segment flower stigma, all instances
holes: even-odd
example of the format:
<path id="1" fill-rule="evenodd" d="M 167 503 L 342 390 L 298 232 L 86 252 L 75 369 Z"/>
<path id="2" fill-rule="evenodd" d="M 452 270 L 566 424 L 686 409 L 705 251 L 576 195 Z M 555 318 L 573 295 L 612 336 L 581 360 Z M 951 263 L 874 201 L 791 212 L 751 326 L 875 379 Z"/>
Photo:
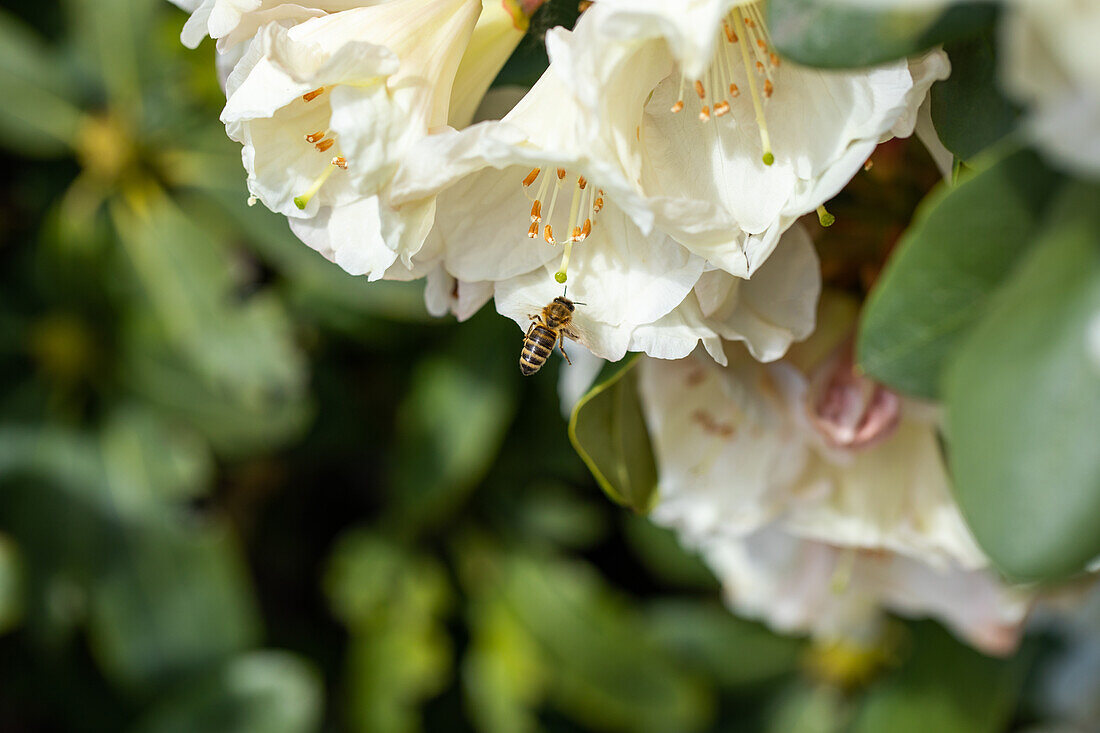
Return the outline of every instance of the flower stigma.
<path id="1" fill-rule="evenodd" d="M 730 99 L 740 97 L 741 89 L 735 81 L 735 70 L 738 60 L 743 65 L 763 150 L 762 161 L 769 166 L 775 163 L 763 107 L 774 93 L 773 71 L 780 65 L 779 56 L 773 51 L 770 36 L 757 3 L 750 3 L 729 12 L 719 31 L 714 58 L 701 79 L 696 79 L 692 85 L 700 103 L 699 120 L 708 123 L 712 117 L 723 117 L 731 111 Z M 684 93 L 686 79 L 682 73 L 677 101 L 671 108 L 671 113 L 679 113 L 685 108 Z"/>
<path id="2" fill-rule="evenodd" d="M 578 175 L 572 190 L 565 238 L 555 238 L 552 221 L 562 187 L 571 185 L 565 182 L 572 179 L 565 168 L 557 168 L 543 175 L 542 167 L 536 167 L 523 179 L 522 184 L 525 196 L 532 201 L 529 226 L 527 236 L 532 239 L 541 237 L 550 245 L 564 244 L 564 249 L 561 264 L 554 277 L 557 282 L 566 283 L 567 271 L 573 245 L 587 239 L 591 232 L 597 215 L 604 206 L 604 191 L 590 185 L 583 175 Z M 528 193 L 541 178 L 534 197 Z M 542 205 L 549 193 L 549 206 Z"/>

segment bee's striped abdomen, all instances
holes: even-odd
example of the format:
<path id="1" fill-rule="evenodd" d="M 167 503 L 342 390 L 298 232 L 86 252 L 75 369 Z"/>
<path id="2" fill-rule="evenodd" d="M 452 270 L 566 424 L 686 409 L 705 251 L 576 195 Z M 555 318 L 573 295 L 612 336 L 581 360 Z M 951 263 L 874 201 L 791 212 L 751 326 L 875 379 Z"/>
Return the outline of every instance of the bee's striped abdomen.
<path id="1" fill-rule="evenodd" d="M 520 368 L 523 375 L 528 376 L 538 371 L 550 356 L 558 338 L 555 332 L 540 324 L 536 324 L 524 342 L 520 358 Z"/>

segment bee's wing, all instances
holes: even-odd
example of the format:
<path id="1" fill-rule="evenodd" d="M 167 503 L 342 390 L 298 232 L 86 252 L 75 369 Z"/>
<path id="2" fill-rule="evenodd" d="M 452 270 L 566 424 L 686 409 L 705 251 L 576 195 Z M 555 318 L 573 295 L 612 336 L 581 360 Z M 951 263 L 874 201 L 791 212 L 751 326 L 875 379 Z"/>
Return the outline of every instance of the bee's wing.
<path id="1" fill-rule="evenodd" d="M 592 342 L 592 332 L 584 326 L 583 321 L 578 321 L 575 317 L 566 329 L 563 329 L 563 335 L 568 339 L 575 341 L 589 349 Z"/>

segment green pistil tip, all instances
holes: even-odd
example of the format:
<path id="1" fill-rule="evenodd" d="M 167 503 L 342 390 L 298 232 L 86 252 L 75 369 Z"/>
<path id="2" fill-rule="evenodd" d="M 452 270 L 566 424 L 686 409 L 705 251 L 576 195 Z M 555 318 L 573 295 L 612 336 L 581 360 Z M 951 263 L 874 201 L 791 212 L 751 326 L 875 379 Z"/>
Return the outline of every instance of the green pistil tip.
<path id="1" fill-rule="evenodd" d="M 823 227 L 829 227 L 835 223 L 836 217 L 825 209 L 824 206 L 820 206 L 817 211 L 820 225 Z"/>
<path id="2" fill-rule="evenodd" d="M 308 203 L 308 198 L 302 196 L 298 196 L 293 199 L 294 205 L 300 210 L 304 210 Z"/>
<path id="3" fill-rule="evenodd" d="M 554 276 L 555 280 L 559 283 L 565 283 L 567 279 L 567 274 L 563 271 L 558 271 Z"/>
<path id="4" fill-rule="evenodd" d="M 769 151 L 764 154 L 762 158 L 764 165 L 771 166 L 774 162 L 774 157 L 773 153 Z"/>

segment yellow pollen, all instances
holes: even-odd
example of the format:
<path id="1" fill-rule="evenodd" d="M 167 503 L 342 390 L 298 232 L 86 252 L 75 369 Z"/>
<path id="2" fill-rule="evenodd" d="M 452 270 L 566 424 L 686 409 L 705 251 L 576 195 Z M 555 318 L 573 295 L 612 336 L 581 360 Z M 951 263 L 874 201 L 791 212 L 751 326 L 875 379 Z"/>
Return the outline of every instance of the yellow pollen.
<path id="1" fill-rule="evenodd" d="M 307 103 L 312 101 L 323 93 L 326 90 L 322 87 L 311 91 L 303 95 L 302 98 Z"/>

